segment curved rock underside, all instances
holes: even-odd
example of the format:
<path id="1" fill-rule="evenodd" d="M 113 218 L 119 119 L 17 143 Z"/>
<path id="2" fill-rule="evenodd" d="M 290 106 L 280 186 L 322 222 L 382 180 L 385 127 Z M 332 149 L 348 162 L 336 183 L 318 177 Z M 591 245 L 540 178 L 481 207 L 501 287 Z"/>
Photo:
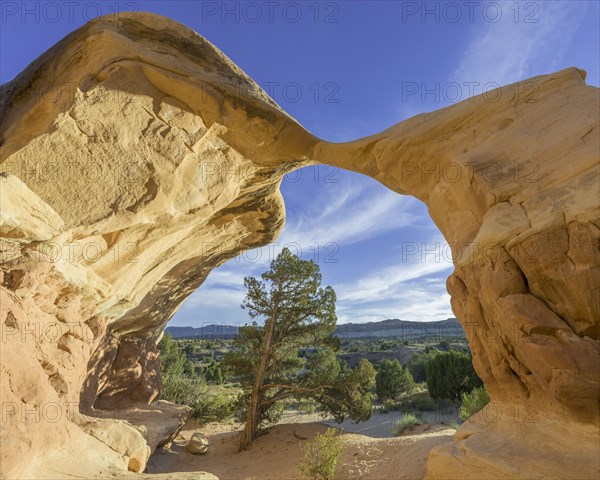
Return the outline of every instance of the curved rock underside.
<path id="1" fill-rule="evenodd" d="M 142 472 L 151 451 L 175 433 L 188 413 L 185 408 L 158 401 L 161 385 L 156 341 L 183 300 L 203 283 L 210 270 L 243 251 L 275 240 L 286 218 L 279 187 L 283 174 L 311 164 L 325 163 L 368 175 L 400 194 L 412 195 L 427 204 L 432 218 L 452 247 L 455 269 L 447 283 L 454 312 L 466 330 L 476 369 L 490 392 L 493 404 L 461 427 L 452 443 L 433 450 L 428 461 L 428 478 L 597 478 L 599 467 L 600 270 L 598 89 L 584 84 L 585 73 L 574 68 L 527 80 L 428 114 L 419 115 L 373 136 L 343 144 L 328 143 L 310 134 L 276 105 L 251 79 L 205 39 L 180 24 L 160 16 L 139 13 L 126 18 L 100 17 L 64 38 L 2 89 L 1 158 L 1 321 L 2 475 L 8 478 L 54 478 L 71 474 L 88 476 Z"/>

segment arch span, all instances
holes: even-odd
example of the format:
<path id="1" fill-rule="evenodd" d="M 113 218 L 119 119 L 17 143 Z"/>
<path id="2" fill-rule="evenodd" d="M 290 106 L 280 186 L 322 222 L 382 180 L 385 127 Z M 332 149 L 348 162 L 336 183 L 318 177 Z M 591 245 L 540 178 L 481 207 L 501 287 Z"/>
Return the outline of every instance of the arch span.
<path id="1" fill-rule="evenodd" d="M 1 449 L 3 475 L 30 478 L 59 461 L 58 446 L 63 452 L 102 451 L 101 457 L 89 454 L 88 474 L 110 467 L 141 471 L 156 442 L 120 419 L 100 419 L 97 412 L 133 404 L 153 404 L 160 392 L 160 374 L 155 343 L 180 303 L 203 282 L 211 269 L 242 251 L 274 241 L 285 220 L 279 185 L 284 174 L 302 166 L 322 162 L 369 175 L 398 193 L 412 195 L 425 202 L 434 221 L 453 248 L 455 270 L 447 282 L 454 312 L 466 329 L 477 370 L 487 386 L 496 408 L 494 417 L 481 415 L 460 428 L 454 443 L 432 451 L 427 471 L 431 478 L 539 477 L 592 478 L 598 474 L 600 330 L 598 89 L 585 85 L 585 73 L 573 68 L 501 88 L 493 98 L 479 96 L 433 113 L 419 115 L 376 135 L 344 144 L 327 143 L 313 136 L 278 107 L 247 75 L 200 35 L 164 17 L 139 13 L 126 18 L 100 17 L 63 39 L 3 88 L 1 143 L 2 155 L 2 401 L 29 411 L 54 403 L 73 406 L 56 419 L 21 414 L 5 416 L 2 433 L 12 440 Z M 47 96 L 48 85 L 59 86 L 61 95 Z"/>

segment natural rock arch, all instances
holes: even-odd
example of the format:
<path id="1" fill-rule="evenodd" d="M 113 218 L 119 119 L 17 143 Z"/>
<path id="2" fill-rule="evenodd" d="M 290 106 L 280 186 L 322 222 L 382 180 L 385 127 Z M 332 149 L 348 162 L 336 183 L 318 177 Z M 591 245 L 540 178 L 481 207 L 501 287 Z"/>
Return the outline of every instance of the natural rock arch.
<path id="1" fill-rule="evenodd" d="M 598 89 L 584 85 L 585 73 L 574 68 L 511 85 L 433 113 L 419 115 L 371 137 L 336 145 L 314 137 L 280 109 L 255 83 L 205 39 L 179 24 L 161 16 L 139 13 L 126 18 L 100 17 L 69 35 L 2 88 L 1 165 L 2 330 L 3 476 L 30 477 L 61 463 L 55 449 L 97 451 L 87 461 L 88 474 L 112 468 L 142 471 L 156 440 L 123 422 L 97 418 L 100 410 L 155 401 L 161 386 L 155 342 L 182 301 L 202 283 L 211 269 L 246 249 L 266 244 L 275 239 L 285 220 L 279 185 L 284 174 L 319 161 L 369 175 L 398 193 L 413 195 L 427 204 L 432 218 L 453 248 L 455 271 L 447 281 L 454 312 L 467 331 L 477 371 L 485 382 L 499 415 L 497 420 L 480 416 L 460 429 L 454 443 L 432 451 L 427 470 L 431 478 L 539 477 L 592 478 L 598 473 L 600 314 Z M 52 422 L 42 408 L 55 404 L 67 407 Z"/>

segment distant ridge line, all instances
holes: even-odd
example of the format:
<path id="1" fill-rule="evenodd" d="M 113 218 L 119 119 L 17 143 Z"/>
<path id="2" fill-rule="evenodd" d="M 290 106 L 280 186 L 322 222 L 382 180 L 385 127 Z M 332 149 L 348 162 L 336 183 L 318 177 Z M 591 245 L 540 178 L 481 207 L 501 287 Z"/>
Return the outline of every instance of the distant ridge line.
<path id="1" fill-rule="evenodd" d="M 406 339 L 426 337 L 426 338 L 465 337 L 464 330 L 456 318 L 449 318 L 444 320 L 424 322 L 420 321 L 411 321 L 396 319 L 388 319 L 376 322 L 354 323 L 341 324 L 336 327 L 334 334 L 341 338 L 382 337 L 400 337 Z M 225 339 L 233 338 L 238 335 L 240 325 L 216 324 L 208 324 L 201 327 L 186 326 L 182 327 L 172 326 L 166 328 L 165 332 L 170 334 L 175 338 Z"/>

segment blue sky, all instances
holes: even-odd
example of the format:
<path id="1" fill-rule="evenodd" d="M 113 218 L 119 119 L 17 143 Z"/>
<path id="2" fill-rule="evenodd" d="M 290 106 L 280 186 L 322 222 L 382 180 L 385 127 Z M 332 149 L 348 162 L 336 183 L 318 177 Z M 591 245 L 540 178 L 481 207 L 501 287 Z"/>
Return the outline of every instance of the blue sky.
<path id="1" fill-rule="evenodd" d="M 129 10 L 153 11 L 178 20 L 205 36 L 259 83 L 281 106 L 314 134 L 331 141 L 347 141 L 375 133 L 419 113 L 435 110 L 491 88 L 576 65 L 588 72 L 587 84 L 599 86 L 600 1 L 503 2 L 434 2 L 352 1 L 330 2 L 211 2 L 178 1 L 110 2 L 1 2 L 0 82 L 9 81 L 36 57 L 69 32 L 101 13 Z M 428 216 L 426 207 L 415 199 L 395 194 L 368 177 L 322 166 L 299 171 L 283 180 L 282 191 L 286 202 L 287 222 L 278 244 L 241 255 L 212 272 L 204 285 L 185 302 L 170 324 L 198 326 L 211 323 L 243 323 L 248 320 L 239 306 L 244 296 L 243 276 L 260 274 L 284 244 L 321 264 L 324 283 L 333 285 L 338 295 L 338 322 L 359 322 L 397 318 L 428 321 L 452 317 L 445 281 L 452 270 L 451 260 L 442 236 Z"/>

